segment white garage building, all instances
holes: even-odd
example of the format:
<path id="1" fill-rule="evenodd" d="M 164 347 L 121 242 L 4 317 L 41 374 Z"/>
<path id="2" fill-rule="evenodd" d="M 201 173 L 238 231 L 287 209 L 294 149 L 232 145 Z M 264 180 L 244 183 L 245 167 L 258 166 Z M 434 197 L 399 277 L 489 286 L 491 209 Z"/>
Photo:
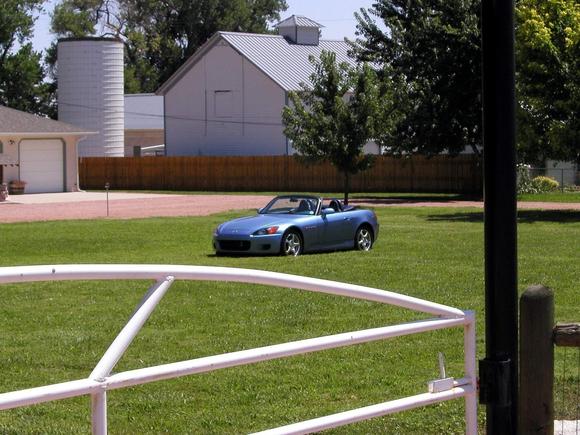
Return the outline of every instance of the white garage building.
<path id="1" fill-rule="evenodd" d="M 77 143 L 85 137 L 94 133 L 67 123 L 56 121 L 5 107 L 0 105 L 0 181 L 6 183 L 15 180 L 26 181 L 25 193 L 41 193 L 71 191 L 78 190 L 78 170 Z"/>

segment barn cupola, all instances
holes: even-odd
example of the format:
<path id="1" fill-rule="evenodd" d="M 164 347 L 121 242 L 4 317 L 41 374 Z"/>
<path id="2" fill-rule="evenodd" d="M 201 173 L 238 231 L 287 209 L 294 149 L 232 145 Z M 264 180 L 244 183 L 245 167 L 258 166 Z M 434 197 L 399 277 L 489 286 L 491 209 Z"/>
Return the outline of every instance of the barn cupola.
<path id="1" fill-rule="evenodd" d="M 291 43 L 303 45 L 319 45 L 320 30 L 323 26 L 304 16 L 297 15 L 293 15 L 288 18 L 280 22 L 276 26 L 278 29 L 278 33 Z"/>

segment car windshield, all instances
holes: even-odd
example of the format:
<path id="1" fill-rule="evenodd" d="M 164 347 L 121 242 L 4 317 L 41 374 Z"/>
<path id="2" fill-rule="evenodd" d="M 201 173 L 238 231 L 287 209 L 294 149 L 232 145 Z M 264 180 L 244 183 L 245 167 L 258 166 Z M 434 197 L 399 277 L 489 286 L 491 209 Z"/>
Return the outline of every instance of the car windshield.
<path id="1" fill-rule="evenodd" d="M 318 205 L 318 199 L 312 197 L 298 196 L 286 196 L 282 197 L 275 197 L 264 209 L 260 210 L 262 214 L 290 214 L 311 215 L 315 215 Z"/>

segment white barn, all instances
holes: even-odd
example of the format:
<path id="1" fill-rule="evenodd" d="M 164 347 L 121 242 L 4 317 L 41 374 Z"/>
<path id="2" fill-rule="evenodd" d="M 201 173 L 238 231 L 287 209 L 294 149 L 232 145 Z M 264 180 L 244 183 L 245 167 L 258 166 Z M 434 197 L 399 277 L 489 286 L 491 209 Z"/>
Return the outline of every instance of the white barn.
<path id="1" fill-rule="evenodd" d="M 288 102 L 288 92 L 298 90 L 301 82 L 308 83 L 314 68 L 308 59 L 311 54 L 318 58 L 323 50 L 335 52 L 338 62 L 355 63 L 347 54 L 349 47 L 345 41 L 319 39 L 321 25 L 305 17 L 292 16 L 277 25 L 280 35 L 272 35 L 226 32 L 217 32 L 158 89 L 157 94 L 164 96 L 165 138 L 166 154 L 170 156 L 242 156 L 285 155 L 294 154 L 291 145 L 283 133 L 281 114 L 283 108 Z M 368 145 L 370 152 L 378 152 L 377 145 Z"/>
<path id="2" fill-rule="evenodd" d="M 164 154 L 164 132 L 163 109 L 163 97 L 153 94 L 146 93 L 142 94 L 124 94 L 124 141 L 125 148 L 124 153 L 125 157 L 147 155 L 147 150 L 156 150 L 149 154 Z"/>

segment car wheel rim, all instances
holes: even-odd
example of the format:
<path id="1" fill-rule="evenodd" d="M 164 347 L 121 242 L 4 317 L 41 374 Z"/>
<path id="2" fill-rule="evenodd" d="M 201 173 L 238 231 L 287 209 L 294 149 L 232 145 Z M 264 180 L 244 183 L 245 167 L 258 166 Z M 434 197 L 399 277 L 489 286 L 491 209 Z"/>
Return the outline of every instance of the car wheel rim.
<path id="1" fill-rule="evenodd" d="M 300 239 L 298 235 L 294 233 L 291 233 L 286 236 L 284 246 L 284 250 L 286 255 L 293 256 L 297 256 L 300 252 L 301 247 L 301 243 Z"/>
<path id="2" fill-rule="evenodd" d="M 359 249 L 365 251 L 371 250 L 370 249 L 372 245 L 372 237 L 369 230 L 363 228 L 358 232 L 357 243 Z"/>

